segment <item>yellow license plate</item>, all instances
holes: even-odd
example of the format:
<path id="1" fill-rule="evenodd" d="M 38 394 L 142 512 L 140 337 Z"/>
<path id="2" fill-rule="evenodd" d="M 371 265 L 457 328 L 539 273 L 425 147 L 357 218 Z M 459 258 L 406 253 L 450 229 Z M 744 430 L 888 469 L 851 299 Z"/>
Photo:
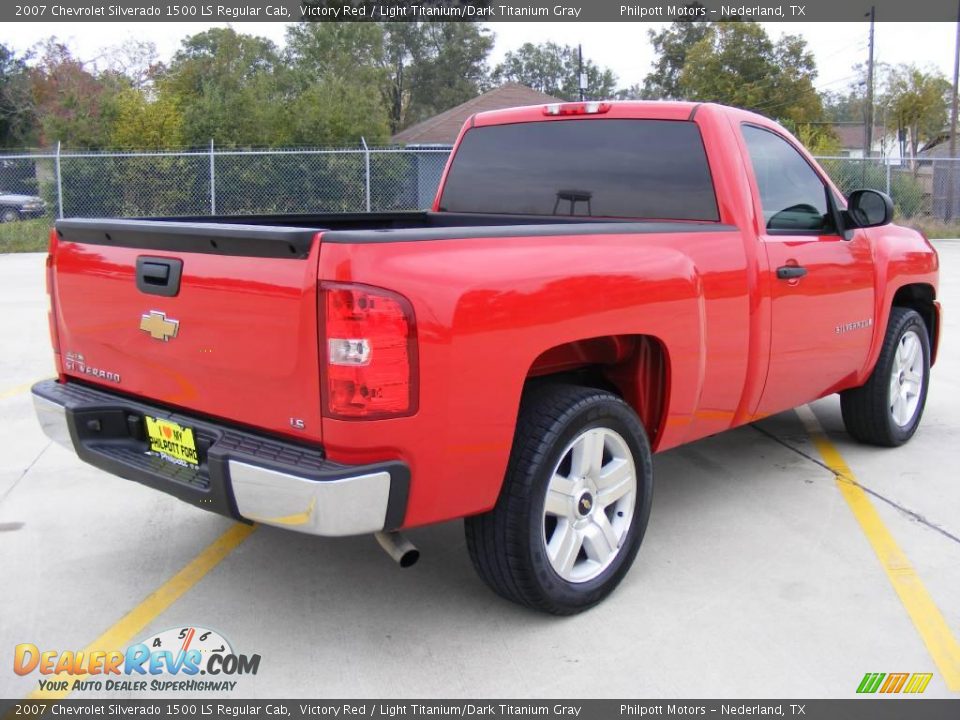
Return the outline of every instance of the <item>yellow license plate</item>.
<path id="1" fill-rule="evenodd" d="M 199 465 L 194 437 L 192 429 L 183 427 L 171 421 L 145 416 L 146 428 L 151 450 L 166 459 L 178 464 L 195 466 Z"/>

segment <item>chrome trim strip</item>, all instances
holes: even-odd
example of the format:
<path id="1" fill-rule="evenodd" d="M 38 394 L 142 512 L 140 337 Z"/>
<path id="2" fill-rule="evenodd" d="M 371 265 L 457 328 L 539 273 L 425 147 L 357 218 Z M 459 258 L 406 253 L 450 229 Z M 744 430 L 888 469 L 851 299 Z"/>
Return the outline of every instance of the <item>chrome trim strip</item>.
<path id="1" fill-rule="evenodd" d="M 325 536 L 341 536 L 367 534 L 382 530 L 384 526 L 390 491 L 390 474 L 384 471 L 329 481 L 312 480 L 230 459 L 228 463 L 233 492 L 239 514 L 249 520 L 309 534 Z"/>

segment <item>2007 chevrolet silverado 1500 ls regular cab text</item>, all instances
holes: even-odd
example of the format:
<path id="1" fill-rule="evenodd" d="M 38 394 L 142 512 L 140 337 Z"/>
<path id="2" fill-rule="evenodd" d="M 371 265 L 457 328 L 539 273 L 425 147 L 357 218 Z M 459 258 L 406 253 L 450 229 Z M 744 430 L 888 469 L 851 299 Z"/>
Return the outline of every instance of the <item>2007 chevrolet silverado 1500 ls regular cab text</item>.
<path id="1" fill-rule="evenodd" d="M 409 563 L 415 553 L 397 530 L 464 517 L 468 549 L 480 577 L 506 598 L 558 615 L 583 610 L 604 598 L 627 572 L 643 538 L 652 500 L 651 455 L 839 391 L 846 429 L 860 441 L 893 447 L 911 438 L 921 418 L 940 325 L 937 254 L 921 234 L 891 224 L 892 202 L 877 191 L 856 191 L 845 200 L 798 142 L 774 122 L 750 113 L 708 103 L 583 102 L 511 109 L 475 115 L 462 129 L 430 212 L 162 219 L 69 219 L 56 222 L 47 263 L 51 333 L 60 377 L 34 386 L 36 411 L 46 432 L 92 465 L 228 516 L 325 536 L 375 533 L 395 557 Z"/>

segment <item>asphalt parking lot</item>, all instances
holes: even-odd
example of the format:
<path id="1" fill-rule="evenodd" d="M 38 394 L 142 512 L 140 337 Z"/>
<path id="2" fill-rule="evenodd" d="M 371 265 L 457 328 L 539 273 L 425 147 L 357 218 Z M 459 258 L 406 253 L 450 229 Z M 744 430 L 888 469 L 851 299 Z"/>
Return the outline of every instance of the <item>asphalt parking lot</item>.
<path id="1" fill-rule="evenodd" d="M 865 672 L 934 673 L 924 697 L 960 696 L 960 483 L 957 469 L 960 429 L 960 240 L 938 243 L 942 263 L 941 292 L 946 322 L 923 425 L 909 445 L 893 451 L 857 446 L 843 433 L 837 398 L 831 396 L 810 407 L 867 494 L 868 503 L 910 564 L 945 626 L 900 599 L 890 577 L 910 575 L 896 556 L 889 576 L 831 471 L 814 461 L 823 459 L 798 414 L 791 412 L 660 455 L 656 460 L 656 492 L 649 530 L 633 570 L 610 600 L 584 615 L 562 619 L 538 615 L 498 599 L 474 576 L 458 522 L 411 532 L 422 553 L 419 564 L 403 571 L 370 538 L 320 539 L 260 526 L 234 547 L 207 549 L 234 524 L 157 492 L 94 470 L 45 438 L 34 419 L 28 384 L 52 375 L 41 255 L 0 255 L 0 613 L 0 697 L 22 698 L 37 688 L 37 673 L 18 677 L 10 666 L 16 643 L 32 643 L 42 649 L 84 649 L 103 636 L 139 641 L 171 628 L 215 628 L 240 653 L 261 655 L 258 674 L 238 678 L 233 697 L 809 697 L 852 697 Z M 179 572 L 202 554 L 210 572 Z M 92 692 L 81 697 L 124 697 L 125 693 Z"/>

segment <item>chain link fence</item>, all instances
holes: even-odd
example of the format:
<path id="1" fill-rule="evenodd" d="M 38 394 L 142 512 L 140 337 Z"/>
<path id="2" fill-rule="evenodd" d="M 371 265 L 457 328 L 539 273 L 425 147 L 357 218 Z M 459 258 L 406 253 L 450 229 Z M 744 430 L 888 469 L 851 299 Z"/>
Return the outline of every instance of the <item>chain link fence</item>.
<path id="1" fill-rule="evenodd" d="M 224 150 L 213 149 L 172 152 L 62 152 L 0 155 L 0 204 L 4 195 L 36 195 L 44 199 L 49 217 L 142 217 L 273 214 L 410 210 L 430 207 L 450 150 L 446 147 L 412 148 L 374 147 L 324 149 Z"/>
<path id="2" fill-rule="evenodd" d="M 85 152 L 65 151 L 0 155 L 0 193 L 43 197 L 47 217 L 142 217 L 384 211 L 420 209 L 430 207 L 450 150 L 447 146 L 362 148 L 245 150 L 210 149 L 174 152 Z M 960 218 L 960 158 L 924 158 L 913 161 L 878 158 L 867 159 L 824 157 L 817 160 L 844 193 L 859 188 L 881 189 L 893 198 L 899 220 Z M 7 212 L 4 220 L 20 219 Z"/>

